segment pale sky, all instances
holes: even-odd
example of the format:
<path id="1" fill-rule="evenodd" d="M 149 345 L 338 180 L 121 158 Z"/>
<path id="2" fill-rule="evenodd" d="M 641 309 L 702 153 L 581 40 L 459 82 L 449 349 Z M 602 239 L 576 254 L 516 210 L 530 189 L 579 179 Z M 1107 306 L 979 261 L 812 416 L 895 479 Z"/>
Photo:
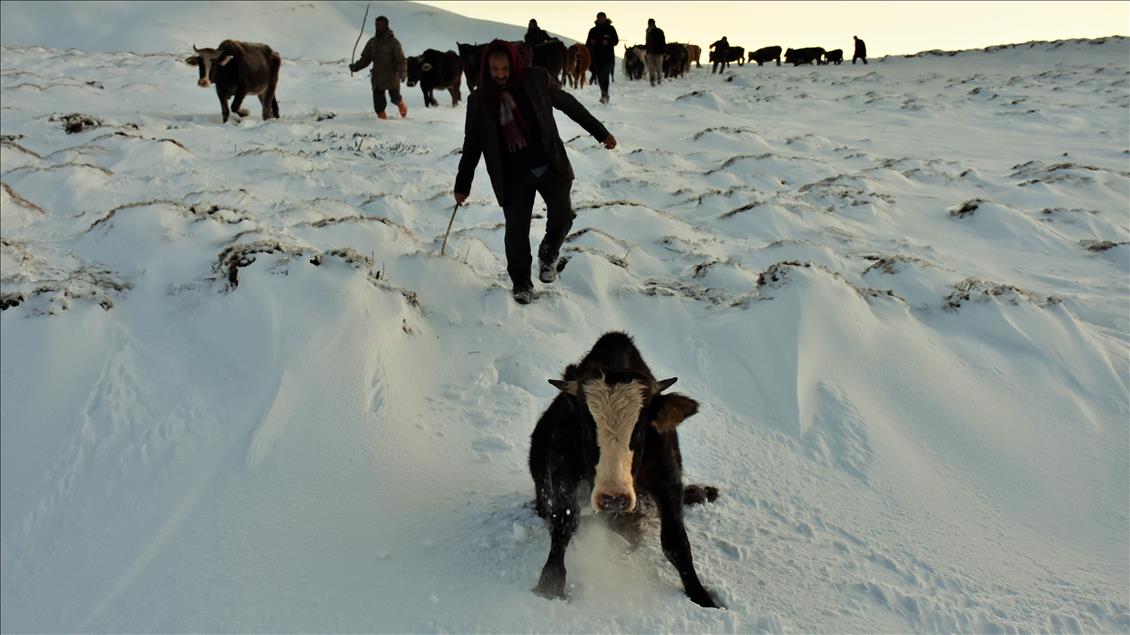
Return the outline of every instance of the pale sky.
<path id="1" fill-rule="evenodd" d="M 669 41 L 691 42 L 704 48 L 725 34 L 732 45 L 744 46 L 748 51 L 765 46 L 843 48 L 850 58 L 853 34 L 867 42 L 869 56 L 912 53 L 932 49 L 955 50 L 1031 41 L 1130 35 L 1130 2 L 958 2 L 954 1 L 826 2 L 695 2 L 685 1 L 622 2 L 590 2 L 428 1 L 422 3 L 466 16 L 525 26 L 534 17 L 542 28 L 583 42 L 597 12 L 604 11 L 617 29 L 622 44 L 642 43 L 647 19 L 654 17 Z"/>

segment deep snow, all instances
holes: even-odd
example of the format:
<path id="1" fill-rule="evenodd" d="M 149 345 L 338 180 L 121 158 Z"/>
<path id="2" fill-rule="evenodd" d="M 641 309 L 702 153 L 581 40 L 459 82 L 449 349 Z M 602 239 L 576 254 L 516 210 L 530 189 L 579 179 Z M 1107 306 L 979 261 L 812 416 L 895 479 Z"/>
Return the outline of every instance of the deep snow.
<path id="1" fill-rule="evenodd" d="M 528 307 L 513 304 L 504 270 L 500 214 L 482 166 L 442 259 L 437 253 L 450 213 L 464 107 L 425 109 L 418 89 L 406 89 L 410 118 L 377 122 L 364 76 L 351 77 L 341 60 L 356 35 L 356 4 L 303 3 L 257 27 L 243 17 L 269 14 L 262 2 L 237 5 L 252 41 L 286 33 L 278 122 L 252 116 L 222 126 L 214 92 L 195 87 L 196 70 L 180 62 L 191 43 L 162 36 L 204 30 L 198 46 L 230 36 L 177 4 L 101 4 L 88 20 L 113 10 L 112 35 L 94 36 L 35 6 L 3 2 L 0 312 L 0 626 L 4 632 L 1127 632 L 1130 628 L 1130 42 L 1126 38 L 1040 43 L 823 67 L 735 67 L 721 78 L 704 69 L 654 88 L 618 77 L 610 106 L 599 106 L 595 88 L 575 92 L 622 143 L 611 153 L 558 115 L 576 175 L 569 268 Z M 556 391 L 546 383 L 610 328 L 630 331 L 653 369 L 704 406 L 680 428 L 688 480 L 718 485 L 719 501 L 686 511 L 699 576 L 728 609 L 704 610 L 686 600 L 653 530 L 637 553 L 590 521 L 568 551 L 571 600 L 552 603 L 530 593 L 549 548 L 525 465 L 529 431 Z M 417 7 L 379 4 L 409 51 L 493 38 L 496 27 L 428 8 L 431 19 L 412 22 Z M 67 135 L 60 115 L 94 116 L 102 125 Z"/>

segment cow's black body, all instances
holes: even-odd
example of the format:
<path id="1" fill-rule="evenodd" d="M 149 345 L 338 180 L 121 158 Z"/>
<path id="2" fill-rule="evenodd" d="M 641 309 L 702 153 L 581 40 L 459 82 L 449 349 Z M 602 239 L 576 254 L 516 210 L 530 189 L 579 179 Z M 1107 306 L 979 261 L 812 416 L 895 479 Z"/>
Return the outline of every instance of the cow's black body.
<path id="1" fill-rule="evenodd" d="M 749 62 L 755 62 L 760 66 L 769 61 L 776 61 L 777 66 L 781 65 L 782 48 L 779 46 L 764 47 L 749 53 Z"/>
<path id="2" fill-rule="evenodd" d="M 785 54 L 785 62 L 798 66 L 802 64 L 822 64 L 825 51 L 822 47 L 808 47 L 799 49 L 788 49 Z"/>
<path id="3" fill-rule="evenodd" d="M 473 91 L 477 89 L 480 76 L 481 58 L 487 44 L 469 44 L 456 42 L 460 59 L 462 63 L 467 86 L 469 91 Z"/>
<path id="4" fill-rule="evenodd" d="M 663 64 L 663 70 L 664 78 L 672 78 L 681 76 L 686 71 L 688 54 L 686 45 L 679 43 L 666 43 L 665 54 Z"/>
<path id="5" fill-rule="evenodd" d="M 551 38 L 542 43 L 532 47 L 532 58 L 531 65 L 545 68 L 552 78 L 560 78 L 566 62 L 567 50 L 563 42 L 555 38 Z"/>
<path id="6" fill-rule="evenodd" d="M 419 56 L 407 57 L 407 86 L 411 87 L 419 83 L 422 91 L 426 108 L 439 105 L 433 94 L 434 89 L 447 89 L 452 97 L 452 107 L 456 106 L 460 102 L 463 64 L 459 55 L 453 51 L 442 52 L 434 49 L 427 49 Z"/>
<path id="7" fill-rule="evenodd" d="M 249 112 L 241 108 L 243 99 L 249 94 L 258 96 L 261 102 L 263 119 L 279 118 L 279 110 L 276 93 L 281 57 L 266 44 L 250 43 L 224 39 L 217 49 L 194 49 L 197 54 L 185 60 L 188 64 L 200 67 L 198 85 L 205 87 L 213 83 L 220 101 L 223 122 L 227 122 L 232 110 L 243 116 L 247 116 Z M 232 99 L 230 110 L 227 100 Z"/>

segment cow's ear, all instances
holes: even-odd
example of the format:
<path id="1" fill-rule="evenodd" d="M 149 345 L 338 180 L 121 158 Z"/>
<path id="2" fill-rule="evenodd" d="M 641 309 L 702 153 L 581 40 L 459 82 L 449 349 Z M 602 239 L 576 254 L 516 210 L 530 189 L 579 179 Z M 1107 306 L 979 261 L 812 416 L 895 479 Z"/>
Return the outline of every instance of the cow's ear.
<path id="1" fill-rule="evenodd" d="M 577 397 L 579 390 L 579 386 L 578 382 L 553 379 L 549 379 L 548 382 L 563 392 Z"/>
<path id="2" fill-rule="evenodd" d="M 184 59 L 183 62 L 189 65 L 196 66 L 200 64 L 201 60 L 200 56 L 192 56 Z"/>
<path id="3" fill-rule="evenodd" d="M 697 413 L 699 405 L 694 399 L 678 393 L 673 393 L 668 395 L 659 395 L 652 400 L 660 402 L 656 410 L 656 417 L 650 424 L 660 433 L 671 432 L 684 420 Z"/>
<path id="4" fill-rule="evenodd" d="M 226 55 L 218 62 L 220 66 L 226 66 L 234 57 L 234 55 L 230 54 Z"/>

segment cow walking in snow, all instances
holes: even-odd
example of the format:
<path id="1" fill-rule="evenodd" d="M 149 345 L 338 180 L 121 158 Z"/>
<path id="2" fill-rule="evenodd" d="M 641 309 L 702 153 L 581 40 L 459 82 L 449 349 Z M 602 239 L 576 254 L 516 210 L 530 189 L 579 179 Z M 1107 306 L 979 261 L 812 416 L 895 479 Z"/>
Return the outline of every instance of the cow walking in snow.
<path id="1" fill-rule="evenodd" d="M 266 44 L 250 43 L 233 40 L 224 40 L 216 49 L 192 47 L 196 55 L 184 59 L 185 63 L 199 67 L 198 86 L 207 88 L 214 84 L 221 104 L 222 122 L 227 123 L 231 110 L 244 117 L 250 113 L 241 107 L 244 99 L 248 94 L 259 96 L 262 107 L 263 120 L 280 117 L 276 93 L 281 57 Z M 227 100 L 232 99 L 230 110 Z"/>
<path id="2" fill-rule="evenodd" d="M 760 66 L 767 62 L 775 60 L 777 66 L 781 66 L 781 60 L 782 48 L 779 46 L 772 46 L 768 47 L 764 47 L 749 53 L 748 58 L 750 62 L 755 62 Z"/>
<path id="3" fill-rule="evenodd" d="M 460 101 L 463 66 L 459 55 L 453 51 L 442 52 L 434 49 L 426 49 L 421 56 L 411 56 L 406 59 L 407 73 L 407 86 L 412 87 L 419 83 L 423 94 L 425 107 L 439 106 L 433 94 L 434 89 L 447 89 L 452 97 L 452 107 L 457 106 Z"/>
<path id="4" fill-rule="evenodd" d="M 563 72 L 563 78 L 562 85 L 565 86 L 565 79 L 567 79 L 571 88 L 583 88 L 585 83 L 585 78 L 591 64 L 591 57 L 586 45 L 579 43 L 574 43 L 567 51 L 566 63 Z"/>
<path id="5" fill-rule="evenodd" d="M 680 423 L 697 412 L 698 402 L 679 393 L 663 394 L 677 379 L 656 380 L 629 335 L 613 331 L 602 336 L 579 363 L 567 366 L 561 380 L 548 380 L 561 391 L 538 421 L 531 437 L 529 464 L 534 483 L 537 513 L 547 521 L 551 539 L 550 552 L 534 591 L 549 598 L 564 597 L 566 584 L 565 551 L 579 523 L 580 510 L 576 495 L 582 482 L 592 486 L 590 501 L 594 510 L 611 515 L 616 523 L 627 526 L 641 518 L 642 501 L 657 508 L 661 523 L 661 545 L 668 560 L 675 566 L 688 598 L 705 608 L 719 606 L 702 585 L 695 570 L 683 517 L 683 505 L 715 500 L 717 488 L 682 484 L 682 462 L 676 429 Z"/>

